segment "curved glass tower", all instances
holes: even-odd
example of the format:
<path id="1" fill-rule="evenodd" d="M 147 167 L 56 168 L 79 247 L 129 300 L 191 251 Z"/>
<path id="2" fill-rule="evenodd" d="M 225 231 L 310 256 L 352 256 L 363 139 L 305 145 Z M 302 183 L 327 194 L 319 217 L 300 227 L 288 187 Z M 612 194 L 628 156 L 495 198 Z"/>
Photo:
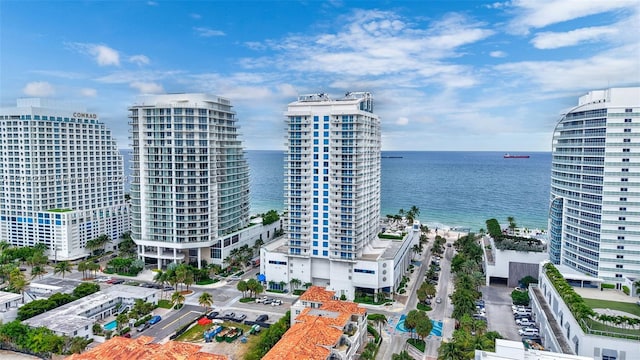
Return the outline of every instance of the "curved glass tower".
<path id="1" fill-rule="evenodd" d="M 550 245 L 550 259 L 553 263 L 566 265 L 579 271 L 609 281 L 621 283 L 624 277 L 638 278 L 640 274 L 640 145 L 640 88 L 612 88 L 605 90 L 592 91 L 579 98 L 579 104 L 564 115 L 554 130 L 549 221 Z"/>
<path id="2" fill-rule="evenodd" d="M 147 262 L 157 262 L 158 269 L 172 262 L 185 262 L 201 264 L 202 260 L 211 261 L 211 246 L 219 246 L 220 238 L 246 227 L 249 220 L 249 171 L 238 132 L 235 115 L 229 100 L 204 94 L 169 94 L 153 96 L 142 96 L 129 110 L 133 147 L 133 162 L 131 191 L 132 213 L 132 238 L 139 247 L 139 256 Z"/>

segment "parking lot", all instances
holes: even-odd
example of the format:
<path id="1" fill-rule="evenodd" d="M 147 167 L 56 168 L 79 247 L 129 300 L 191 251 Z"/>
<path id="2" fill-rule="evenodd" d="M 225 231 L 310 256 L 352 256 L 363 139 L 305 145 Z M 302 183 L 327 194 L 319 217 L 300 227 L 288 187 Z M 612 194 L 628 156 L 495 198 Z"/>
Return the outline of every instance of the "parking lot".
<path id="1" fill-rule="evenodd" d="M 505 286 L 493 285 L 482 287 L 481 289 L 485 303 L 486 314 L 488 322 L 488 330 L 498 332 L 506 339 L 515 341 L 519 341 L 523 338 L 518 333 L 519 328 L 514 321 L 513 312 L 511 307 L 512 301 L 510 294 L 513 289 Z"/>

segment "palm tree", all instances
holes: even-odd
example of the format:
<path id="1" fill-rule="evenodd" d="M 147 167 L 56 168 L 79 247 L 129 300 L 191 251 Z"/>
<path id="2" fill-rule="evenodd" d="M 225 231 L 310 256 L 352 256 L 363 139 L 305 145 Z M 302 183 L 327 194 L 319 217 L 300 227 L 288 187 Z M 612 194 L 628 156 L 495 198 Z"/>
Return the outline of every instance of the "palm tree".
<path id="1" fill-rule="evenodd" d="M 94 255 L 95 250 L 96 250 L 100 247 L 97 241 L 97 239 L 91 239 L 86 242 L 85 247 L 90 253 L 90 255 Z"/>
<path id="2" fill-rule="evenodd" d="M 411 249 L 414 255 L 417 254 L 422 254 L 422 248 L 419 244 L 415 244 Z"/>
<path id="3" fill-rule="evenodd" d="M 296 278 L 292 278 L 290 281 L 291 286 L 294 290 L 298 288 L 302 283 L 302 281 Z"/>
<path id="4" fill-rule="evenodd" d="M 640 294 L 640 279 L 638 280 L 637 280 L 633 283 L 633 287 L 634 286 L 636 290 L 635 292 L 636 294 Z"/>
<path id="5" fill-rule="evenodd" d="M 186 287 L 186 290 L 189 290 L 189 286 L 193 285 L 194 283 L 194 274 L 192 270 L 190 269 L 188 269 L 185 275 L 184 281 L 183 282 Z"/>
<path id="6" fill-rule="evenodd" d="M 18 268 L 14 268 L 11 272 L 9 276 L 9 287 L 15 291 L 16 291 L 22 295 L 22 303 L 24 303 L 24 292 L 29 284 L 24 275 Z"/>
<path id="7" fill-rule="evenodd" d="M 237 290 L 242 292 L 242 297 L 244 298 L 246 297 L 245 294 L 248 289 L 248 285 L 246 281 L 241 281 L 243 280 L 237 282 Z"/>
<path id="8" fill-rule="evenodd" d="M 414 359 L 408 352 L 404 350 L 397 354 L 392 354 L 392 360 L 412 360 Z"/>
<path id="9" fill-rule="evenodd" d="M 177 291 L 173 293 L 171 297 L 172 304 L 173 304 L 175 308 L 180 308 L 183 303 L 184 303 L 185 299 L 184 295 L 181 292 Z"/>
<path id="10" fill-rule="evenodd" d="M 32 279 L 36 277 L 40 277 L 40 279 L 43 277 L 41 276 L 47 273 L 44 267 L 37 265 L 32 267 L 31 274 Z"/>
<path id="11" fill-rule="evenodd" d="M 116 316 L 117 328 L 118 333 L 123 327 L 125 325 L 128 323 L 128 316 L 126 312 L 122 312 Z"/>
<path id="12" fill-rule="evenodd" d="M 63 278 L 65 277 L 65 273 L 71 273 L 73 268 L 73 265 L 67 261 L 61 261 L 56 264 L 54 268 L 54 274 L 56 274 L 61 273 Z"/>
<path id="13" fill-rule="evenodd" d="M 87 265 L 87 270 L 94 273 L 94 277 L 96 277 L 97 273 L 97 269 L 98 271 L 100 269 L 100 265 L 97 263 L 92 262 L 88 262 Z"/>
<path id="14" fill-rule="evenodd" d="M 104 234 L 100 235 L 96 239 L 97 243 L 99 248 L 102 249 L 102 253 L 106 252 L 105 251 L 104 246 L 105 248 L 105 245 L 111 242 L 111 240 L 108 235 Z"/>
<path id="15" fill-rule="evenodd" d="M 88 269 L 88 265 L 86 261 L 81 261 L 77 266 L 77 270 L 83 273 L 82 278 L 84 279 L 86 278 L 85 274 Z"/>
<path id="16" fill-rule="evenodd" d="M 438 350 L 438 360 L 457 360 L 465 358 L 464 353 L 460 347 L 456 343 L 452 342 L 442 342 Z"/>
<path id="17" fill-rule="evenodd" d="M 198 300 L 199 304 L 205 308 L 205 314 L 208 310 L 208 308 L 212 306 L 214 302 L 213 297 L 210 293 L 206 292 L 203 292 L 200 296 Z"/>
<path id="18" fill-rule="evenodd" d="M 509 223 L 509 229 L 511 230 L 511 234 L 514 234 L 515 229 L 517 226 L 515 222 L 515 221 L 514 217 L 510 216 L 506 218 Z"/>

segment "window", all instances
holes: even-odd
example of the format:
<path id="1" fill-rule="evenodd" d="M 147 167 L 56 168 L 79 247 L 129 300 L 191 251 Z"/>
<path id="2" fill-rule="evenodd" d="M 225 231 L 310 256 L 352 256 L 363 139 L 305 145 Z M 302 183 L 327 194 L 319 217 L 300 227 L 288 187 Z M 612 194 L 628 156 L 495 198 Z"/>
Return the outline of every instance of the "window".
<path id="1" fill-rule="evenodd" d="M 631 113 L 632 112 L 632 108 L 626 108 L 625 111 L 625 113 Z"/>
<path id="2" fill-rule="evenodd" d="M 632 119 L 628 118 L 629 119 L 624 119 L 624 122 L 627 123 L 631 123 L 632 121 Z"/>
<path id="3" fill-rule="evenodd" d="M 630 149 L 626 148 L 625 149 L 624 147 L 623 152 L 628 153 L 630 152 Z"/>
<path id="4" fill-rule="evenodd" d="M 626 211 L 627 210 L 626 207 L 619 207 L 619 211 Z"/>
<path id="5" fill-rule="evenodd" d="M 626 133 L 630 133 L 631 131 L 631 129 L 624 129 L 625 134 Z"/>
<path id="6" fill-rule="evenodd" d="M 313 251 L 312 249 L 312 254 L 314 255 L 318 255 L 318 250 L 314 249 Z"/>
<path id="7" fill-rule="evenodd" d="M 623 157 L 622 162 L 629 162 L 629 158 L 624 158 Z"/>
<path id="8" fill-rule="evenodd" d="M 615 274 L 615 277 L 618 278 L 622 278 L 622 274 Z"/>
<path id="9" fill-rule="evenodd" d="M 628 190 L 628 188 L 620 188 L 620 191 L 623 192 L 627 192 Z"/>
<path id="10" fill-rule="evenodd" d="M 619 217 L 618 220 L 621 221 L 625 221 L 626 219 L 626 217 Z"/>
<path id="11" fill-rule="evenodd" d="M 620 240 L 625 240 L 625 237 L 623 236 L 618 236 L 617 239 Z"/>
<path id="12" fill-rule="evenodd" d="M 624 246 L 622 245 L 617 245 L 617 249 L 620 250 L 624 250 Z"/>
<path id="13" fill-rule="evenodd" d="M 618 230 L 623 231 L 626 229 L 625 226 L 618 226 Z"/>
<path id="14" fill-rule="evenodd" d="M 629 169 L 627 168 L 623 168 L 622 167 L 621 172 L 629 172 Z"/>
<path id="15" fill-rule="evenodd" d="M 620 264 L 616 264 L 616 268 L 621 269 L 623 268 L 623 265 Z"/>
<path id="16" fill-rule="evenodd" d="M 620 201 L 627 201 L 627 198 L 626 197 L 622 197 L 621 196 Z"/>
<path id="17" fill-rule="evenodd" d="M 628 178 L 621 178 L 621 182 L 628 182 Z"/>
<path id="18" fill-rule="evenodd" d="M 623 139 L 623 142 L 626 143 L 630 143 L 631 141 L 631 139 Z"/>
<path id="19" fill-rule="evenodd" d="M 616 255 L 616 258 L 619 259 L 624 259 L 624 256 L 622 255 Z"/>

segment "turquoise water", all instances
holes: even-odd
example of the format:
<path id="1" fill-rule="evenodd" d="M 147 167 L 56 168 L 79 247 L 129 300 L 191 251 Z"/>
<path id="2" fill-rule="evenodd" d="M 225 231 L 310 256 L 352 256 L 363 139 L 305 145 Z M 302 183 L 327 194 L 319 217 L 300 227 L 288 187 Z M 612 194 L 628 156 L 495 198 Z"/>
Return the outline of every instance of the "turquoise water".
<path id="1" fill-rule="evenodd" d="M 117 328 L 117 321 L 114 320 L 108 323 L 103 326 L 104 329 L 109 331 L 113 330 Z"/>
<path id="2" fill-rule="evenodd" d="M 430 336 L 438 336 L 438 337 L 442 336 L 442 329 L 443 323 L 440 321 L 431 320 L 431 321 L 433 325 L 432 331 L 430 332 Z M 396 326 L 396 330 L 403 332 L 410 332 L 404 326 L 406 316 L 402 314 Z"/>
<path id="3" fill-rule="evenodd" d="M 401 207 L 406 210 L 415 204 L 420 210 L 419 220 L 433 228 L 452 227 L 469 228 L 474 231 L 484 227 L 487 219 L 494 218 L 507 227 L 507 217 L 513 216 L 518 227 L 546 229 L 550 192 L 551 152 L 526 152 L 530 159 L 503 159 L 504 152 L 383 151 L 381 162 L 381 215 L 396 214 Z M 284 207 L 284 188 L 283 181 L 284 152 L 275 150 L 246 151 L 250 172 L 250 210 L 252 214 L 263 213 L 271 209 L 282 211 Z M 125 175 L 130 176 L 131 150 L 122 150 L 125 162 Z"/>

